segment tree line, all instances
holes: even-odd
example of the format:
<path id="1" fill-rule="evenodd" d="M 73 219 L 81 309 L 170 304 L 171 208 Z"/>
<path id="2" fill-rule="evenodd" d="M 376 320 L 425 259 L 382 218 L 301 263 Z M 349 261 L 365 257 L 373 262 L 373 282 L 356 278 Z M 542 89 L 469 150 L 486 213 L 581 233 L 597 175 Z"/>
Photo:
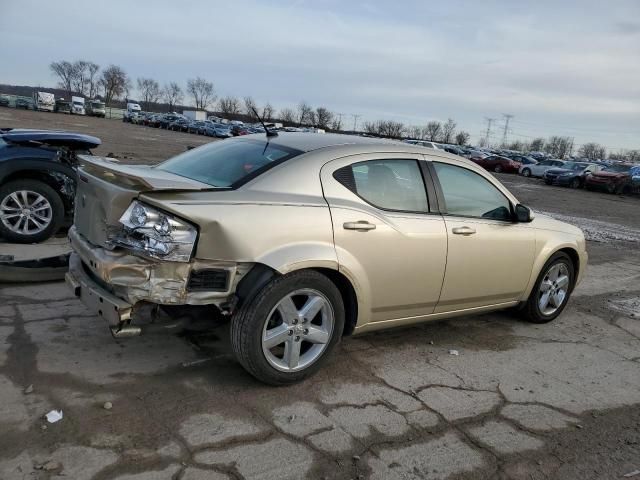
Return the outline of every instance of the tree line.
<path id="1" fill-rule="evenodd" d="M 294 108 L 284 108 L 277 112 L 268 101 L 261 106 L 250 96 L 240 97 L 230 95 L 218 98 L 213 83 L 199 76 L 188 80 L 184 90 L 177 82 L 172 81 L 161 86 L 156 80 L 146 77 L 136 77 L 135 84 L 143 110 L 150 111 L 164 103 L 169 112 L 174 111 L 187 98 L 191 100 L 196 109 L 212 111 L 230 119 L 244 118 L 253 121 L 259 120 L 258 116 L 267 121 L 279 121 L 286 125 L 311 126 L 334 131 L 343 131 L 342 114 L 337 114 L 322 106 L 313 107 L 303 100 Z M 126 98 L 133 90 L 134 82 L 122 67 L 112 64 L 102 70 L 96 63 L 84 60 L 69 61 L 61 60 L 50 64 L 51 73 L 57 77 L 59 87 L 69 95 L 77 94 L 90 98 L 100 97 L 108 105 Z M 446 122 L 432 121 L 423 126 L 407 125 L 401 122 L 386 120 L 368 121 L 363 124 L 363 131 L 370 135 L 393 138 L 408 138 L 448 144 L 468 145 L 471 135 L 463 130 L 458 131 L 456 122 L 450 118 Z M 528 142 L 514 141 L 500 147 L 523 152 L 541 151 L 558 158 L 564 158 L 572 155 L 574 150 L 574 137 L 551 136 L 546 139 L 541 137 Z M 577 151 L 579 157 L 591 160 L 605 159 L 607 155 L 606 147 L 594 142 L 589 142 L 580 146 Z M 609 152 L 609 158 L 630 161 L 640 161 L 640 150 Z M 479 146 L 486 146 L 485 139 L 481 139 Z"/>
<path id="2" fill-rule="evenodd" d="M 143 109 L 148 111 L 162 102 L 168 107 L 168 111 L 173 111 L 188 96 L 197 110 L 209 110 L 231 118 L 243 116 L 254 121 L 259 120 L 258 116 L 265 120 L 279 120 L 289 125 L 310 126 L 338 131 L 342 129 L 341 117 L 322 106 L 315 108 L 303 101 L 295 108 L 285 108 L 277 112 L 269 102 L 261 106 L 250 96 L 242 98 L 230 95 L 218 98 L 213 83 L 201 77 L 188 79 L 185 90 L 176 82 L 169 82 L 162 86 L 154 78 L 140 77 L 134 82 Z M 64 60 L 50 63 L 50 70 L 58 80 L 58 86 L 69 95 L 77 94 L 91 98 L 101 97 L 108 106 L 115 101 L 124 99 L 132 93 L 134 83 L 124 69 L 116 65 L 110 65 L 100 72 L 100 65 L 85 60 L 69 61 Z"/>

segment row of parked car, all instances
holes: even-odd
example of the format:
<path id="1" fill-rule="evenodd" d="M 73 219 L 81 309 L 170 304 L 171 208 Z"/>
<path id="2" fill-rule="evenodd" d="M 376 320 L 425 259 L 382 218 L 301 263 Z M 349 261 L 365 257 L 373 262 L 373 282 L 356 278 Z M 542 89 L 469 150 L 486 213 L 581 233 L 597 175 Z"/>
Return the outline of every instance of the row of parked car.
<path id="1" fill-rule="evenodd" d="M 596 161 L 574 160 L 565 160 L 550 158 L 541 152 L 533 152 L 529 154 L 507 150 L 493 150 L 446 144 L 420 140 L 406 140 L 406 142 L 444 151 L 467 158 L 489 171 L 497 173 L 506 173 L 519 174 L 526 177 L 535 177 L 543 179 L 547 185 L 556 185 L 574 188 L 585 188 L 589 190 L 601 190 L 611 193 L 640 193 L 640 165 L 628 163 L 609 163 Z"/>
<path id="2" fill-rule="evenodd" d="M 190 119 L 177 113 L 162 114 L 149 112 L 137 112 L 127 117 L 123 118 L 123 121 L 151 127 L 202 135 L 219 138 L 226 138 L 257 133 L 265 133 L 264 127 L 255 125 L 223 123 L 214 119 L 200 120 Z"/>
<path id="3" fill-rule="evenodd" d="M 519 174 L 523 176 L 541 178 L 548 185 L 556 185 L 574 188 L 585 188 L 589 190 L 600 190 L 615 194 L 630 193 L 640 193 L 640 165 L 625 163 L 610 163 L 595 161 L 565 160 L 544 158 L 538 159 L 518 153 L 506 153 L 499 155 L 482 152 L 474 152 L 467 157 L 487 170 L 499 173 L 510 173 Z"/>

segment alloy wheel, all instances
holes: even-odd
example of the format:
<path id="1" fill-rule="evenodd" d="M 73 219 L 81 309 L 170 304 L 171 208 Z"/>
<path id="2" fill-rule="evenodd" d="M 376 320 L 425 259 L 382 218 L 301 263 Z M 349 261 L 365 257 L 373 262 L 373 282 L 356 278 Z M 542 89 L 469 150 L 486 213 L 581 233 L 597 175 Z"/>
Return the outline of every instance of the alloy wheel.
<path id="1" fill-rule="evenodd" d="M 51 224 L 53 217 L 53 209 L 49 201 L 42 194 L 29 190 L 19 190 L 11 193 L 4 198 L 0 203 L 0 219 L 6 228 L 16 233 L 24 235 L 32 235 L 37 234 L 45 230 Z"/>
<path id="2" fill-rule="evenodd" d="M 335 321 L 334 312 L 330 302 L 321 292 L 311 289 L 299 289 L 282 298 L 270 312 L 262 332 L 262 351 L 270 365 L 280 371 L 291 372 L 302 370 L 308 367 L 321 357 L 331 339 Z"/>
<path id="3" fill-rule="evenodd" d="M 560 262 L 551 266 L 545 275 L 539 287 L 538 296 L 538 305 L 541 313 L 548 316 L 554 314 L 564 303 L 568 297 L 570 279 L 568 266 L 564 263 Z"/>

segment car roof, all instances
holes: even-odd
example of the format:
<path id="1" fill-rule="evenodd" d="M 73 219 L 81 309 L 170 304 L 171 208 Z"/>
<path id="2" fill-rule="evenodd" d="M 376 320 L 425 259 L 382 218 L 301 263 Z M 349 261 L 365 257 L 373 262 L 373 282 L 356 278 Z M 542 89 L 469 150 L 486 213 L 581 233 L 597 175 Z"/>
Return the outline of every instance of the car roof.
<path id="1" fill-rule="evenodd" d="M 265 138 L 271 143 L 305 152 L 308 152 L 322 148 L 349 145 L 401 145 L 404 147 L 411 145 L 404 142 L 388 140 L 384 139 L 341 134 L 296 132 L 278 132 L 278 136 Z M 256 139 L 265 134 L 255 134 L 258 136 L 246 136 L 252 139 Z"/>
<path id="2" fill-rule="evenodd" d="M 8 128 L 6 129 L 0 129 L 0 136 L 3 140 L 15 143 L 25 143 L 34 142 L 43 143 L 51 145 L 62 145 L 73 146 L 79 148 L 94 148 L 100 145 L 101 141 L 99 138 L 84 134 L 72 132 L 49 130 L 21 129 L 14 129 Z"/>

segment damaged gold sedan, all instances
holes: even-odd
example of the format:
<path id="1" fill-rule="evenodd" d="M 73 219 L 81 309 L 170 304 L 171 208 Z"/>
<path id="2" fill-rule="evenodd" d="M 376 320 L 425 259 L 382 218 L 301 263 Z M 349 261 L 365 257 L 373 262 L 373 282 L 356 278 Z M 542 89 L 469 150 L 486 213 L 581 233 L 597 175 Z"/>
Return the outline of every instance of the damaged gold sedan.
<path id="1" fill-rule="evenodd" d="M 140 334 L 149 322 L 139 313 L 144 305 L 206 307 L 231 320 L 231 342 L 239 361 L 254 377 L 271 384 L 294 383 L 317 371 L 344 335 L 517 306 L 530 321 L 542 323 L 555 319 L 565 307 L 571 293 L 585 271 L 587 259 L 584 236 L 576 227 L 533 213 L 492 176 L 471 162 L 447 153 L 408 144 L 341 135 L 272 132 L 208 144 L 189 151 L 156 166 L 130 166 L 95 157 L 85 158 L 79 175 L 74 226 L 69 233 L 73 249 L 67 281 L 84 303 L 105 319 L 115 337 Z"/>

